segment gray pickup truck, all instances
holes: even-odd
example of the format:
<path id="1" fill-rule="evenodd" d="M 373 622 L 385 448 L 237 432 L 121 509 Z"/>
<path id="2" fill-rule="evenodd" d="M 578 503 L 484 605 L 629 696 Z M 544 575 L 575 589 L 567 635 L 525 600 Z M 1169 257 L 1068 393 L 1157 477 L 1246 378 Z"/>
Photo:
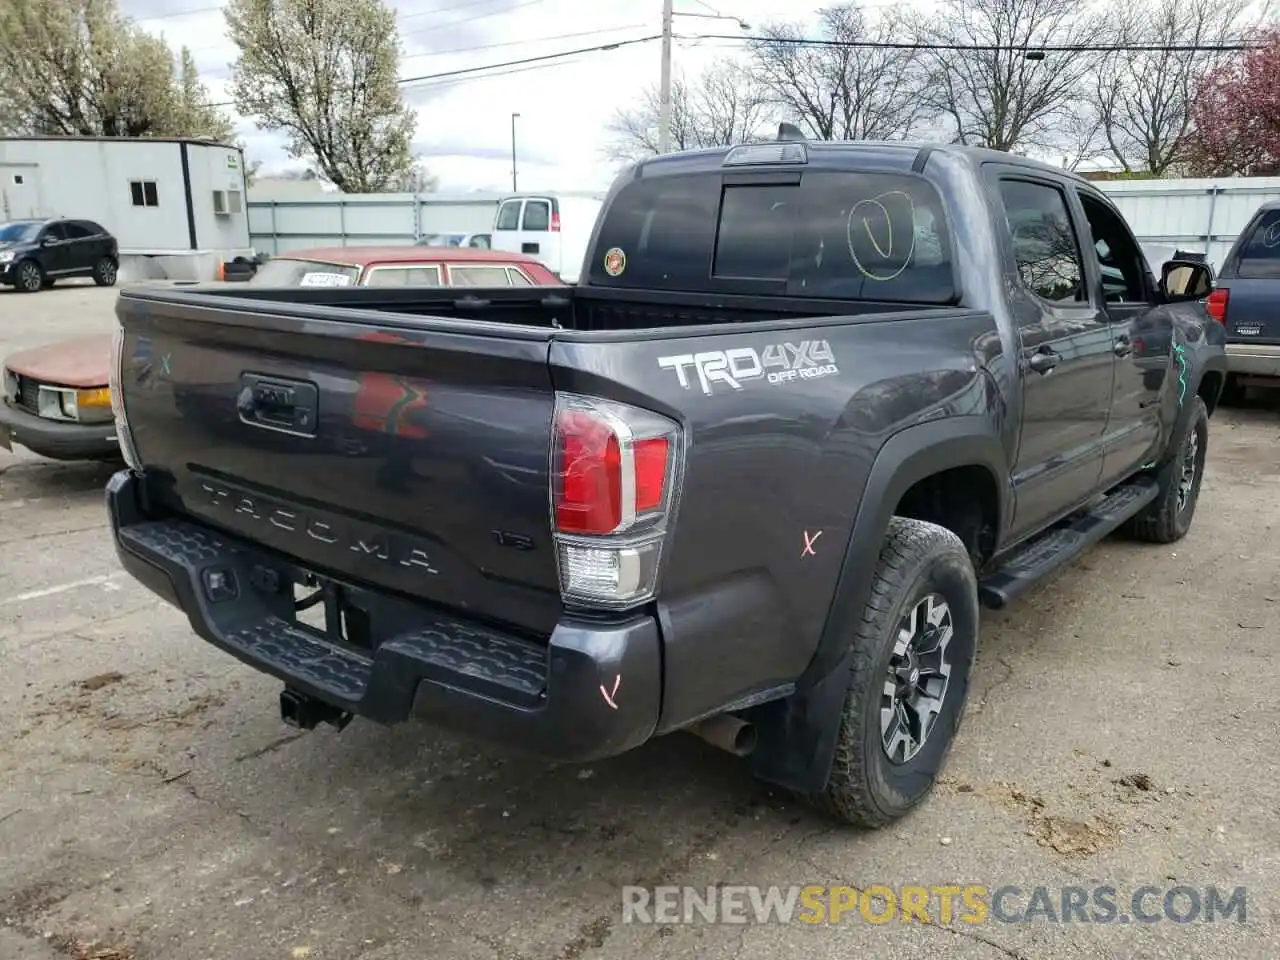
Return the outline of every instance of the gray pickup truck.
<path id="1" fill-rule="evenodd" d="M 1086 180 L 1019 157 L 953 146 L 804 142 L 782 132 L 778 141 L 676 154 L 641 162 L 616 180 L 597 222 L 579 285 L 562 289 L 246 288 L 129 289 L 119 296 L 113 397 L 127 468 L 109 481 L 107 500 L 120 560 L 134 577 L 184 611 L 203 639 L 282 682 L 283 719 L 304 728 L 363 717 L 387 724 L 417 718 L 570 762 L 618 755 L 663 734 L 691 730 L 848 823 L 881 826 L 928 795 L 962 718 L 983 606 L 1001 607 L 1115 529 L 1158 544 L 1182 538 L 1192 522 L 1205 461 L 1208 423 L 1225 379 L 1224 331 L 1204 313 L 1204 264 L 1167 262 L 1157 280 L 1116 207 Z M 1171 293 L 1166 278 L 1177 270 L 1188 293 Z"/>

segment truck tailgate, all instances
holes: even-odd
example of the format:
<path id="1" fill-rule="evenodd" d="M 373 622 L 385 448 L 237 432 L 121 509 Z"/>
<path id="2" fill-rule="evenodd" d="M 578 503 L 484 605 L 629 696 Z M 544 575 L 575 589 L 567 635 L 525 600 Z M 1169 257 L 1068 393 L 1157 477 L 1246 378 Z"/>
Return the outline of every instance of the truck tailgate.
<path id="1" fill-rule="evenodd" d="M 1232 278 L 1223 284 L 1229 289 L 1226 323 L 1228 337 L 1232 342 L 1267 344 L 1280 344 L 1280 276 L 1273 278 Z"/>
<path id="2" fill-rule="evenodd" d="M 476 610 L 530 633 L 548 635 L 561 608 L 550 532 L 548 463 L 554 399 L 545 338 L 503 330 L 432 329 L 368 312 L 370 323 L 312 307 L 309 318 L 227 305 L 197 307 L 125 293 L 116 308 L 124 331 L 121 368 L 122 395 L 135 445 L 147 467 L 148 493 L 158 504 L 279 551 L 317 573 L 396 591 L 459 611 Z"/>

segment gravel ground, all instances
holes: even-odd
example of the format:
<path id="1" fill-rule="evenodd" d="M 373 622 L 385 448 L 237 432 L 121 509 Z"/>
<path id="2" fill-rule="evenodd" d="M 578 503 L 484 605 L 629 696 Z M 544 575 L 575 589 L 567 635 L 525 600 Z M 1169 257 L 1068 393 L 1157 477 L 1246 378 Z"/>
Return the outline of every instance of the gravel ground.
<path id="1" fill-rule="evenodd" d="M 1280 875 L 1277 628 L 1280 501 L 1280 415 L 1261 402 L 1212 419 L 1209 468 L 1192 534 L 1171 549 L 1109 540 L 1008 611 L 985 616 L 972 702 L 943 782 L 927 804 L 893 828 L 867 834 L 833 826 L 784 794 L 751 781 L 732 758 L 681 735 L 587 768 L 551 765 L 416 725 L 384 730 L 367 723 L 302 735 L 279 722 L 275 683 L 197 640 L 183 618 L 120 573 L 107 532 L 100 492 L 110 469 L 0 453 L 0 726 L 0 958 L 115 960 L 495 958 L 963 958 L 1186 957 L 1275 958 L 1280 941 L 1272 879 Z M 1122 923 L 869 923 L 855 909 L 838 924 L 624 924 L 621 888 L 626 884 L 889 885 L 1022 887 L 1005 912 L 1026 906 L 1031 889 L 1114 886 L 1123 916 L 1135 887 L 1247 888 L 1247 921 Z M 0 291 L 0 350 L 110 329 L 114 293 L 70 283 L 30 297 Z"/>

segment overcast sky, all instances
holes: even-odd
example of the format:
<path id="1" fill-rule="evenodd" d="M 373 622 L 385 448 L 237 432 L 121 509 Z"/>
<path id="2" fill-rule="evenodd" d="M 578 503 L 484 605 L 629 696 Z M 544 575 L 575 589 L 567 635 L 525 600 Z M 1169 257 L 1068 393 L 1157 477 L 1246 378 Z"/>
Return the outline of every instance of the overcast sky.
<path id="1" fill-rule="evenodd" d="M 443 189 L 510 189 L 511 114 L 517 111 L 516 135 L 520 190 L 600 189 L 607 186 L 615 171 L 600 154 L 608 139 L 605 125 L 617 106 L 631 104 L 660 74 L 660 42 L 654 41 L 563 61 L 508 68 L 505 75 L 429 81 L 404 86 L 405 98 L 418 109 L 417 152 L 424 156 Z M 397 12 L 403 49 L 401 77 L 414 77 L 522 59 L 660 33 L 662 0 L 626 0 L 612 5 L 595 0 L 391 0 Z M 227 100 L 226 86 L 236 50 L 227 40 L 219 0 L 120 0 L 121 10 L 149 30 L 164 35 L 172 47 L 189 46 L 214 102 Z M 677 0 L 675 9 L 693 14 L 731 14 L 756 27 L 781 17 L 778 0 Z M 711 40 L 679 40 L 673 57 L 677 69 L 693 75 L 715 59 L 740 55 L 741 45 Z M 264 172 L 290 165 L 278 136 L 258 131 L 251 118 L 237 118 L 237 133 L 243 138 L 249 160 L 263 160 Z M 733 21 L 677 16 L 676 34 L 733 34 L 741 31 Z M 819 4 L 799 3 L 785 17 L 808 22 Z"/>

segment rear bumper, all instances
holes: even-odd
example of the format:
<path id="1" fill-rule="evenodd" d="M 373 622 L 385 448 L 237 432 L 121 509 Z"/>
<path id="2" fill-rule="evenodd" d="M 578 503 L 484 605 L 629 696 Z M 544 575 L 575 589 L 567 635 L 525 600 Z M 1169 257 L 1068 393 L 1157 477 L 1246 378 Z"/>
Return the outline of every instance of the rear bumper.
<path id="1" fill-rule="evenodd" d="M 60 460 L 102 459 L 116 459 L 121 456 L 114 423 L 85 424 L 48 420 L 11 406 L 7 401 L 0 400 L 0 447 L 10 450 L 13 443 L 21 444 L 39 455 Z"/>
<path id="2" fill-rule="evenodd" d="M 293 688 L 353 714 L 388 724 L 417 717 L 559 760 L 584 761 L 623 753 L 650 738 L 657 723 L 661 691 L 660 639 L 656 622 L 647 616 L 616 623 L 560 623 L 545 646 L 474 622 L 460 620 L 391 596 L 351 587 L 375 618 L 394 625 L 374 650 L 358 650 L 333 642 L 293 621 L 292 580 L 300 571 L 278 555 L 184 519 L 151 519 L 143 512 L 138 476 L 122 470 L 107 484 L 107 502 L 118 556 L 125 569 L 144 585 L 186 613 L 195 632 L 214 645 Z"/>
<path id="3" fill-rule="evenodd" d="M 1227 343 L 1226 348 L 1228 363 L 1228 369 L 1230 373 L 1249 376 L 1280 377 L 1280 345 L 1273 345 L 1238 343 Z"/>

